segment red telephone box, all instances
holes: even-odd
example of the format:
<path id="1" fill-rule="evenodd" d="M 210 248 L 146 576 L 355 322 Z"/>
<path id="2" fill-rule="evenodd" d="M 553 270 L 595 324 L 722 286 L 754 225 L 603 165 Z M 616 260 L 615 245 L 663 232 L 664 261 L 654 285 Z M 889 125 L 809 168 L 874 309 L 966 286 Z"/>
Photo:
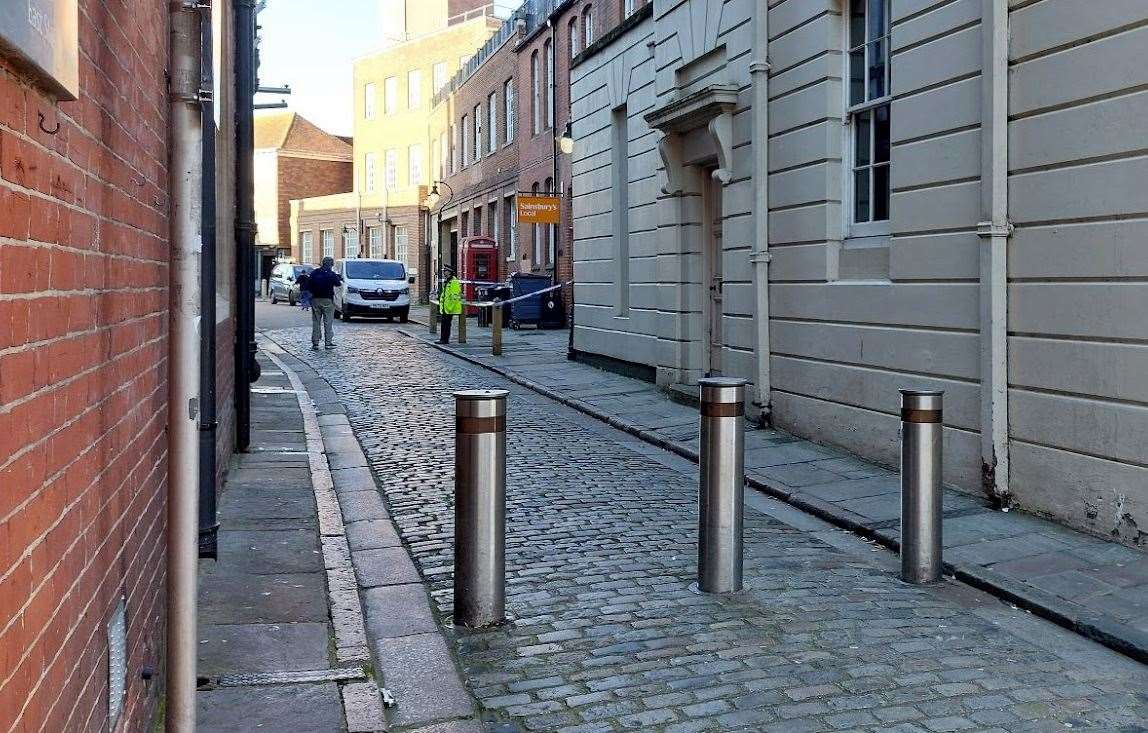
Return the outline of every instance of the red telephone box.
<path id="1" fill-rule="evenodd" d="M 464 281 L 463 288 L 464 297 L 468 301 L 479 301 L 477 289 L 486 285 L 497 282 L 499 277 L 498 262 L 498 245 L 494 239 L 486 236 L 473 236 L 464 238 L 460 247 L 459 258 L 460 264 L 459 279 Z M 467 307 L 467 315 L 477 314 L 478 307 Z"/>

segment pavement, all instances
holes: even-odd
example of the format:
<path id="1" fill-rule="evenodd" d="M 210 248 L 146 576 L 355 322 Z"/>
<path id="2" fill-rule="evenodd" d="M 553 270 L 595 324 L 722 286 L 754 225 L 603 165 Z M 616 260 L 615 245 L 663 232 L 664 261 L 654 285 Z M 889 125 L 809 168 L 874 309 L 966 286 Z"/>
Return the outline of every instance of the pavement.
<path id="1" fill-rule="evenodd" d="M 896 554 L 761 492 L 747 492 L 745 535 L 746 591 L 731 595 L 703 595 L 690 588 L 696 573 L 696 466 L 690 459 L 525 386 L 403 334 L 416 330 L 369 323 L 339 328 L 336 351 L 311 352 L 304 329 L 268 331 L 269 350 L 308 390 L 319 420 L 331 422 L 323 437 L 362 601 L 376 681 L 394 695 L 396 706 L 387 710 L 390 730 L 587 732 L 594 731 L 894 731 L 908 733 L 953 731 L 1148 730 L 1148 667 L 959 581 L 913 587 L 898 580 Z M 452 625 L 453 390 L 478 387 L 508 388 L 507 624 L 473 632 Z M 582 391 L 635 421 L 644 412 L 672 420 L 672 404 L 652 392 L 640 408 L 602 372 L 582 370 Z M 755 435 L 746 456 L 794 443 L 791 435 Z M 508 338 L 508 357 L 535 374 L 549 371 Z M 852 464 L 846 455 L 808 457 L 843 471 Z M 568 383 L 586 366 L 562 362 Z M 679 442 L 689 443 L 688 420 L 682 418 Z M 753 460 L 758 468 L 787 465 Z M 864 482 L 879 475 L 842 478 Z"/>
<path id="2" fill-rule="evenodd" d="M 314 409 L 297 379 L 265 353 L 260 356 L 262 377 L 252 390 L 252 441 L 249 452 L 235 456 L 219 498 L 218 560 L 201 560 L 199 578 L 198 730 L 203 732 L 292 731 L 297 733 L 366 732 L 386 729 L 380 693 L 374 680 L 356 583 L 337 506 L 333 509 L 330 473 Z"/>
<path id="3" fill-rule="evenodd" d="M 1148 553 L 1092 536 L 1017 510 L 1003 512 L 992 508 L 983 498 L 946 489 L 944 533 L 946 572 L 1143 662 L 1148 662 Z M 650 383 L 567 360 L 568 330 L 504 330 L 502 357 L 490 354 L 490 328 L 479 328 L 471 318 L 467 343 L 438 347 L 619 428 L 651 444 L 665 448 L 696 462 L 699 442 L 697 408 Z M 894 549 L 899 548 L 900 479 L 896 469 L 873 464 L 843 450 L 804 440 L 780 430 L 762 429 L 746 423 L 746 472 L 749 485 L 814 515 Z M 423 326 L 404 330 L 427 342 L 434 340 Z M 426 308 L 412 310 L 412 320 L 426 324 Z"/>

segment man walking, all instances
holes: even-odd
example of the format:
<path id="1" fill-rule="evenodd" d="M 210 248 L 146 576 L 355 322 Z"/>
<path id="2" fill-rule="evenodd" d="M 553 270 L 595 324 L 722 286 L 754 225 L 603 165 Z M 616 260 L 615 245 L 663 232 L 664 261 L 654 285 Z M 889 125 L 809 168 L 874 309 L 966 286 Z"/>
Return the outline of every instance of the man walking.
<path id="1" fill-rule="evenodd" d="M 439 299 L 440 321 L 440 338 L 438 343 L 443 344 L 449 343 L 453 316 L 463 314 L 461 283 L 456 278 L 454 268 L 448 265 L 443 267 L 446 279 L 443 284 Z"/>
<path id="2" fill-rule="evenodd" d="M 324 337 L 326 349 L 333 349 L 335 345 L 333 340 L 334 302 L 334 289 L 342 284 L 342 276 L 333 271 L 334 258 L 324 256 L 320 268 L 310 273 L 306 286 L 311 295 L 312 332 L 311 338 L 313 350 L 318 350 L 321 332 Z"/>

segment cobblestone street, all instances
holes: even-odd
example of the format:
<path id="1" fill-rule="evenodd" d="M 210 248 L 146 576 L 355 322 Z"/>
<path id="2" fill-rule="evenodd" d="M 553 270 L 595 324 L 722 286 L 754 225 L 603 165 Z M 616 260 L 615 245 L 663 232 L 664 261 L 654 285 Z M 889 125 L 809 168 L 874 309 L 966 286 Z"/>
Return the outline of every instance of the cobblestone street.
<path id="1" fill-rule="evenodd" d="M 908 586 L 897 580 L 895 555 L 750 491 L 745 524 L 746 592 L 724 598 L 691 592 L 696 567 L 696 465 L 378 324 L 341 327 L 334 352 L 311 352 L 304 328 L 270 333 L 289 353 L 318 370 L 340 396 L 402 537 L 431 592 L 471 691 L 491 721 L 507 721 L 535 731 L 865 731 L 1148 731 L 1148 668 L 953 581 L 931 589 Z M 509 388 L 507 460 L 507 601 L 511 622 L 494 630 L 471 632 L 451 628 L 453 404 L 451 390 L 475 387 Z"/>

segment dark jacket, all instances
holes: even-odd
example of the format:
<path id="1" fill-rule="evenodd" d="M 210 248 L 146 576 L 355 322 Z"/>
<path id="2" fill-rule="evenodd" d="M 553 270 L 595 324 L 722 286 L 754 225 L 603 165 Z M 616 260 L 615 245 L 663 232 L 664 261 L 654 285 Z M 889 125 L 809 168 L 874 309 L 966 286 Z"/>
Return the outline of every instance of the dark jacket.
<path id="1" fill-rule="evenodd" d="M 306 286 L 313 298 L 324 298 L 329 299 L 333 298 L 335 288 L 342 283 L 343 279 L 341 275 L 328 268 L 320 268 L 310 272 Z"/>

